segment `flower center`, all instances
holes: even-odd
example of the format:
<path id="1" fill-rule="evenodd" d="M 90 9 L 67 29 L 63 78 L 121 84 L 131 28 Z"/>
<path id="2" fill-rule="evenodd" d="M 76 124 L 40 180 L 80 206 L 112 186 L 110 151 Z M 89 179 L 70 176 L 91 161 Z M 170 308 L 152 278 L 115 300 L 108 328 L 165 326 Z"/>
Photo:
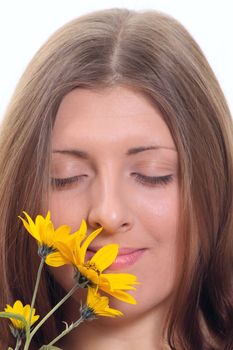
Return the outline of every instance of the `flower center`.
<path id="1" fill-rule="evenodd" d="M 95 271 L 99 276 L 101 273 L 97 267 L 96 264 L 90 261 L 88 261 L 84 266 L 88 269 Z"/>

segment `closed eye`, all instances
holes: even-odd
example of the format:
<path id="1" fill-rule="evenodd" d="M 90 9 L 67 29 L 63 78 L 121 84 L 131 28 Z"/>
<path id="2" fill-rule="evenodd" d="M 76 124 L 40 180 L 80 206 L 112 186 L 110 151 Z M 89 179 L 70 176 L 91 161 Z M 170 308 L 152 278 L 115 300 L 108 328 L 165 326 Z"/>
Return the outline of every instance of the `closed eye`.
<path id="1" fill-rule="evenodd" d="M 51 178 L 51 184 L 52 188 L 57 189 L 61 189 L 66 187 L 75 183 L 79 183 L 85 179 L 88 175 L 83 174 L 85 175 L 80 175 L 71 177 L 63 178 Z"/>
<path id="2" fill-rule="evenodd" d="M 173 174 L 169 174 L 164 176 L 149 176 L 143 175 L 139 173 L 133 173 L 130 175 L 134 176 L 139 183 L 149 186 L 163 185 L 167 185 L 169 183 L 173 180 Z"/>
<path id="3" fill-rule="evenodd" d="M 138 173 L 131 173 L 131 175 L 135 177 L 137 182 L 148 186 L 165 185 L 166 185 L 171 182 L 173 178 L 173 174 L 169 174 L 164 176 L 148 176 Z M 82 174 L 84 175 L 80 175 L 66 178 L 51 178 L 51 184 L 52 188 L 57 189 L 62 189 L 71 186 L 75 183 L 79 183 L 83 181 L 88 175 Z"/>

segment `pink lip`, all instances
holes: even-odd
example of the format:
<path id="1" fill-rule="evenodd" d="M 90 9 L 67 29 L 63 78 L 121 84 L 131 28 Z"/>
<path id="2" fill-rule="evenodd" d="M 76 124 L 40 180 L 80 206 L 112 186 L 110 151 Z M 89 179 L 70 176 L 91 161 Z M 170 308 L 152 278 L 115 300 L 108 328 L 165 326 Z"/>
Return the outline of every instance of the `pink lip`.
<path id="1" fill-rule="evenodd" d="M 139 249 L 125 248 L 121 248 L 114 262 L 108 269 L 109 270 L 117 270 L 126 268 L 132 265 L 138 261 L 145 251 L 147 249 Z M 86 256 L 87 260 L 91 259 L 91 258 L 95 253 L 97 250 L 93 248 L 93 249 L 87 251 Z"/>

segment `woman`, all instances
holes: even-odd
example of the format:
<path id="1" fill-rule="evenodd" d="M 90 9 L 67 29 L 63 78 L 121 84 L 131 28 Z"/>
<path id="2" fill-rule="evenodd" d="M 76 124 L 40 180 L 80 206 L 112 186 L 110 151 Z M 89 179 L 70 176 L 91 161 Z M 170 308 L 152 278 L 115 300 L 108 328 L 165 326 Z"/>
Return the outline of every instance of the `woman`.
<path id="1" fill-rule="evenodd" d="M 126 349 L 130 348 L 200 350 L 232 349 L 233 309 L 232 242 L 233 210 L 233 164 L 232 123 L 226 102 L 216 79 L 200 49 L 184 28 L 172 18 L 154 11 L 139 12 L 114 9 L 89 14 L 69 23 L 55 33 L 35 56 L 19 83 L 3 123 L 1 139 L 1 207 L 1 273 L 2 279 L 1 308 L 17 299 L 27 304 L 31 299 L 38 262 L 35 244 L 22 232 L 22 226 L 17 217 L 24 209 L 33 217 L 50 209 L 55 226 L 65 223 L 76 229 L 84 217 L 91 229 L 103 225 L 105 231 L 97 239 L 92 251 L 107 243 L 120 243 L 123 249 L 111 270 L 133 272 L 142 283 L 134 294 L 139 304 L 130 307 L 114 301 L 113 306 L 124 312 L 125 317 L 111 322 L 101 319 L 81 326 L 60 344 L 64 349 L 86 349 L 93 348 Z M 68 269 L 49 269 L 44 272 L 35 307 L 42 316 L 70 288 L 72 281 Z M 72 321 L 74 308 L 79 304 L 77 295 L 55 318 L 51 318 L 35 340 L 35 349 L 53 339 L 62 327 L 62 321 Z M 9 344 L 8 330 L 4 321 L 1 332 L 2 344 Z M 134 251 L 138 252 L 135 258 L 129 257 Z"/>

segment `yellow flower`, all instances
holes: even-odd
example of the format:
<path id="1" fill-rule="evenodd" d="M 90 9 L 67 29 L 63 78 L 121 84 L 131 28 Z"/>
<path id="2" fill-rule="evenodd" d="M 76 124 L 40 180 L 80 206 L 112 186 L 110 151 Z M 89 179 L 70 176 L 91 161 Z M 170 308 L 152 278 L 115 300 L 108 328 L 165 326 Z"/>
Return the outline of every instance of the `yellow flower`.
<path id="1" fill-rule="evenodd" d="M 95 288 L 88 287 L 87 304 L 82 308 L 81 309 L 81 316 L 85 319 L 93 319 L 97 317 L 98 316 L 105 316 L 110 317 L 123 316 L 123 313 L 116 309 L 110 308 L 109 305 L 109 298 L 105 296 L 101 296 L 96 290 Z"/>
<path id="2" fill-rule="evenodd" d="M 57 249 L 60 250 L 47 258 L 46 263 L 51 266 L 57 267 L 66 264 L 72 264 L 77 268 L 78 272 L 77 276 L 78 276 L 80 282 L 89 282 L 89 285 L 96 285 L 105 292 L 127 303 L 136 304 L 136 302 L 133 296 L 125 292 L 125 290 L 135 290 L 134 284 L 138 284 L 134 275 L 122 273 L 120 274 L 113 274 L 103 273 L 103 271 L 109 267 L 116 259 L 118 252 L 118 244 L 110 244 L 103 247 L 96 252 L 90 260 L 86 261 L 85 260 L 86 253 L 88 248 L 91 243 L 101 231 L 102 228 L 93 231 L 84 241 L 85 235 L 81 236 L 78 234 L 74 235 L 75 239 L 72 243 L 72 245 L 67 241 L 57 242 Z"/>
<path id="3" fill-rule="evenodd" d="M 12 307 L 9 305 L 8 304 L 4 310 L 6 312 L 13 313 L 24 317 L 27 323 L 29 323 L 30 309 L 30 305 L 28 304 L 24 306 L 20 300 L 17 300 Z M 21 321 L 13 318 L 10 318 L 11 321 L 15 329 L 23 330 L 25 328 L 25 324 Z M 35 308 L 33 308 L 32 312 L 32 316 L 30 326 L 31 326 L 39 319 L 39 315 L 35 315 Z"/>
<path id="4" fill-rule="evenodd" d="M 52 222 L 50 216 L 50 212 L 48 212 L 45 218 L 38 214 L 34 222 L 31 218 L 25 211 L 24 213 L 28 221 L 20 217 L 26 230 L 31 234 L 33 238 L 35 238 L 38 243 L 39 249 L 38 253 L 41 257 L 46 258 L 50 254 L 54 253 L 57 249 L 56 244 L 57 241 L 72 241 L 74 237 L 70 232 L 70 227 L 66 225 L 62 225 L 55 230 Z M 86 231 L 86 224 L 84 220 L 83 220 L 80 227 L 78 231 L 79 235 L 85 237 Z"/>

